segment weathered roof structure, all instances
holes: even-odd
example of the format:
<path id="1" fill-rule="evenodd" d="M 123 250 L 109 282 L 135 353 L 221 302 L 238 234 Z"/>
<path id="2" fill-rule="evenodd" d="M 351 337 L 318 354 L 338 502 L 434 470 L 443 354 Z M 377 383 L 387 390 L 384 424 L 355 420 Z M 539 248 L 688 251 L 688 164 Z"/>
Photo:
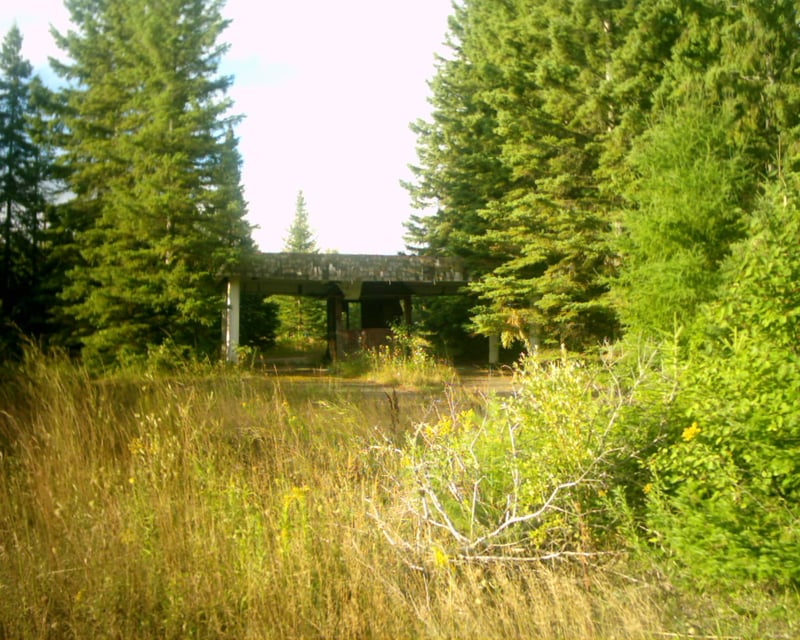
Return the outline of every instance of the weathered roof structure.
<path id="1" fill-rule="evenodd" d="M 261 253 L 240 268 L 236 273 L 224 274 L 227 285 L 227 310 L 225 324 L 226 358 L 235 362 L 239 338 L 240 302 L 241 294 L 307 296 L 327 299 L 329 356 L 334 360 L 352 345 L 375 346 L 388 335 L 390 324 L 401 318 L 408 325 L 411 321 L 411 300 L 413 296 L 456 295 L 470 280 L 461 259 L 428 256 L 279 253 Z M 362 310 L 359 329 L 350 329 L 350 302 L 358 302 Z"/>
<path id="2" fill-rule="evenodd" d="M 299 295 L 317 297 L 328 297 L 339 293 L 349 300 L 356 300 L 365 295 L 407 295 L 428 296 L 454 294 L 469 281 L 463 262 L 457 258 L 433 257 L 428 256 L 276 253 L 261 253 L 238 274 L 243 292 L 249 293 Z"/>

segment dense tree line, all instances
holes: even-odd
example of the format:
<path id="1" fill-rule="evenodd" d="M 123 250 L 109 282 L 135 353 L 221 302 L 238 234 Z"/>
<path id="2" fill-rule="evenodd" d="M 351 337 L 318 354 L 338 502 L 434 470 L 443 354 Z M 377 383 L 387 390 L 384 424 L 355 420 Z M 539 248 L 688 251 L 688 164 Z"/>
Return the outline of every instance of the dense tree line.
<path id="1" fill-rule="evenodd" d="M 419 160 L 414 181 L 407 186 L 418 205 L 434 212 L 413 217 L 409 225 L 409 247 L 424 252 L 444 252 L 465 257 L 481 278 L 473 287 L 472 328 L 486 334 L 501 333 L 509 340 L 585 346 L 619 335 L 618 325 L 633 331 L 671 328 L 675 312 L 685 321 L 698 302 L 708 300 L 718 283 L 717 273 L 731 243 L 744 237 L 747 213 L 767 184 L 796 169 L 798 87 L 795 57 L 799 37 L 794 3 L 645 1 L 563 2 L 559 0 L 465 1 L 457 4 L 450 22 L 450 55 L 441 58 L 431 85 L 432 119 L 415 123 Z"/>
<path id="2" fill-rule="evenodd" d="M 619 451 L 634 448 L 636 453 L 611 465 L 617 517 L 630 516 L 634 525 L 623 537 L 640 528 L 652 553 L 679 566 L 697 584 L 709 586 L 722 578 L 744 584 L 798 584 L 800 395 L 798 391 L 798 289 L 800 105 L 800 23 L 795 2 L 647 0 L 462 0 L 450 22 L 450 55 L 441 58 L 431 85 L 432 118 L 415 124 L 419 161 L 409 190 L 419 205 L 433 212 L 417 215 L 409 224 L 409 243 L 415 250 L 462 255 L 481 278 L 471 286 L 473 305 L 464 321 L 483 334 L 503 334 L 507 341 L 587 347 L 607 338 L 625 336 L 616 351 L 625 354 L 609 383 L 612 393 L 631 392 L 631 402 L 611 421 L 619 427 Z M 645 383 L 630 382 L 649 369 L 656 374 Z"/>
<path id="3" fill-rule="evenodd" d="M 218 65 L 227 46 L 218 42 L 226 25 L 217 0 L 167 0 L 163 2 L 100 0 L 73 0 L 67 3 L 75 30 L 53 34 L 65 57 L 52 63 L 64 86 L 50 93 L 31 77 L 30 64 L 20 58 L 21 33 L 15 28 L 7 35 L 3 49 L 0 103 L 3 115 L 0 145 L 4 156 L 3 321 L 7 343 L 13 342 L 12 332 L 40 334 L 81 349 L 85 357 L 102 362 L 120 360 L 169 343 L 204 354 L 218 348 L 222 305 L 217 279 L 224 267 L 238 264 L 253 248 L 240 181 L 240 158 L 233 130 L 237 117 L 227 115 L 232 103 L 224 96 L 232 78 L 218 75 Z M 38 300 L 40 290 L 48 295 L 45 304 L 32 315 L 28 308 Z"/>
<path id="4" fill-rule="evenodd" d="M 414 251 L 462 255 L 481 278 L 471 286 L 471 304 L 457 304 L 471 330 L 528 342 L 583 347 L 630 331 L 659 332 L 691 321 L 700 306 L 715 299 L 722 284 L 722 267 L 733 243 L 746 239 L 749 216 L 761 196 L 796 170 L 798 101 L 795 55 L 798 32 L 793 3 L 644 1 L 468 0 L 455 4 L 450 23 L 450 55 L 441 58 L 431 85 L 432 119 L 414 123 L 420 159 L 409 188 L 414 202 L 435 212 L 410 219 L 408 240 Z M 68 3 L 75 30 L 55 36 L 66 58 L 53 64 L 65 87 L 47 92 L 20 55 L 21 33 L 13 28 L 3 44 L 0 92 L 3 166 L 2 279 L 4 333 L 52 334 L 103 360 L 169 341 L 208 351 L 216 341 L 220 302 L 213 276 L 253 249 L 244 215 L 237 146 L 225 91 L 231 80 L 217 75 L 225 25 L 217 0 L 176 0 L 164 3 L 75 0 Z"/>

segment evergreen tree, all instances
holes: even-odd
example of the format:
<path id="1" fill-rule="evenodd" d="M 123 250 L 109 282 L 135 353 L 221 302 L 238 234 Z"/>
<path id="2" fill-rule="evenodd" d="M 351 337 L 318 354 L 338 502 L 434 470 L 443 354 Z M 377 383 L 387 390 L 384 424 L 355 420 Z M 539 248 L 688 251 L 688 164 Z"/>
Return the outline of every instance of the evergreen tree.
<path id="1" fill-rule="evenodd" d="M 438 214 L 412 220 L 412 238 L 427 243 L 428 250 L 479 257 L 477 273 L 486 275 L 473 289 L 484 301 L 475 311 L 474 326 L 482 333 L 526 338 L 541 332 L 546 340 L 578 342 L 613 333 L 615 317 L 602 298 L 606 287 L 601 283 L 613 263 L 604 237 L 610 223 L 594 177 L 599 155 L 599 139 L 613 123 L 614 111 L 605 98 L 606 71 L 613 48 L 615 3 L 571 3 L 519 0 L 498 3 L 475 0 L 462 4 L 450 24 L 455 56 L 441 65 L 433 84 L 433 123 L 415 128 L 420 136 L 418 180 L 413 196 L 439 202 Z"/>
<path id="2" fill-rule="evenodd" d="M 324 336 L 327 324 L 326 307 L 324 302 L 300 296 L 273 296 L 278 306 L 278 316 L 282 332 L 292 342 L 300 344 Z M 306 201 L 302 189 L 297 195 L 294 216 L 284 243 L 284 252 L 315 254 L 319 252 L 310 223 Z"/>
<path id="3" fill-rule="evenodd" d="M 718 292 L 720 269 L 732 244 L 741 238 L 744 230 L 742 203 L 748 184 L 742 150 L 733 145 L 728 136 L 734 117 L 729 113 L 707 109 L 703 100 L 661 116 L 660 121 L 635 141 L 627 162 L 634 177 L 628 195 L 631 206 L 624 214 L 625 233 L 618 244 L 624 266 L 616 285 L 617 302 L 623 321 L 629 330 L 650 335 L 671 334 L 677 326 L 691 325 L 701 304 L 712 300 Z"/>
<path id="4" fill-rule="evenodd" d="M 756 204 L 766 176 L 775 172 L 774 158 L 781 157 L 786 170 L 797 166 L 798 98 L 800 78 L 793 60 L 800 38 L 793 2 L 694 3 L 665 2 L 643 1 L 634 13 L 625 40 L 613 55 L 614 93 L 625 109 L 621 123 L 606 142 L 601 172 L 607 179 L 606 189 L 626 195 L 619 220 L 622 231 L 617 246 L 622 253 L 622 273 L 615 292 L 626 326 L 640 332 L 672 331 L 676 318 L 681 325 L 692 325 L 698 304 L 718 296 L 718 269 L 733 243 L 742 236 L 742 216 Z"/>
<path id="5" fill-rule="evenodd" d="M 14 25 L 6 35 L 0 51 L 0 199 L 2 205 L 2 278 L 0 296 L 0 322 L 3 342 L 13 342 L 11 325 L 26 334 L 41 335 L 45 330 L 47 301 L 43 299 L 46 269 L 45 242 L 45 181 L 47 177 L 48 151 L 36 143 L 36 126 L 40 120 L 34 96 L 40 84 L 37 78 L 32 78 L 32 66 L 21 56 L 22 34 Z"/>
<path id="6" fill-rule="evenodd" d="M 615 317 L 605 298 L 604 278 L 609 275 L 613 261 L 605 238 L 609 225 L 609 203 L 602 198 L 595 175 L 602 136 L 613 126 L 615 110 L 606 98 L 607 71 L 615 38 L 616 3 L 519 2 L 512 20 L 498 24 L 494 40 L 503 45 L 492 50 L 504 74 L 504 91 L 493 91 L 489 98 L 498 113 L 498 132 L 503 136 L 502 159 L 514 179 L 510 188 L 483 211 L 489 230 L 478 242 L 487 243 L 505 259 L 475 287 L 485 302 L 474 320 L 478 330 L 539 342 L 564 343 L 577 347 L 614 334 Z"/>
<path id="7" fill-rule="evenodd" d="M 302 190 L 297 193 L 294 218 L 286 236 L 283 249 L 286 252 L 309 253 L 318 253 L 318 250 L 309 221 L 309 216 L 303 191 Z"/>
<path id="8" fill-rule="evenodd" d="M 86 353 L 107 360 L 169 341 L 209 352 L 217 347 L 222 300 L 216 279 L 222 268 L 238 263 L 252 248 L 239 181 L 239 156 L 230 129 L 236 119 L 225 115 L 231 104 L 224 96 L 231 78 L 217 76 L 218 61 L 227 48 L 216 42 L 227 24 L 221 17 L 219 0 L 130 0 L 73 0 L 67 4 L 77 30 L 57 37 L 57 42 L 72 60 L 54 65 L 69 84 L 62 94 L 65 131 L 62 161 L 69 171 L 68 184 L 75 195 L 61 215 L 63 230 L 72 235 L 75 264 L 64 292 L 68 312 L 81 324 Z"/>
<path id="9" fill-rule="evenodd" d="M 418 163 L 411 168 L 415 178 L 404 185 L 411 195 L 413 205 L 426 213 L 412 215 L 408 221 L 406 238 L 408 249 L 418 254 L 459 256 L 466 261 L 469 272 L 475 276 L 483 275 L 499 264 L 503 257 L 494 248 L 474 241 L 486 233 L 488 224 L 480 212 L 509 189 L 511 175 L 501 161 L 502 139 L 496 132 L 498 126 L 496 109 L 485 98 L 488 89 L 502 89 L 500 70 L 488 62 L 488 50 L 498 44 L 481 36 L 486 24 L 498 20 L 498 14 L 505 10 L 506 3 L 474 0 L 454 6 L 454 13 L 449 20 L 448 55 L 438 59 L 436 74 L 430 82 L 432 113 L 430 121 L 419 120 L 410 127 L 417 137 Z M 469 342 L 471 310 L 478 304 L 477 295 L 465 291 L 469 303 L 449 298 L 425 300 L 419 307 L 417 315 L 427 330 L 441 340 L 441 346 L 451 353 L 454 345 Z"/>

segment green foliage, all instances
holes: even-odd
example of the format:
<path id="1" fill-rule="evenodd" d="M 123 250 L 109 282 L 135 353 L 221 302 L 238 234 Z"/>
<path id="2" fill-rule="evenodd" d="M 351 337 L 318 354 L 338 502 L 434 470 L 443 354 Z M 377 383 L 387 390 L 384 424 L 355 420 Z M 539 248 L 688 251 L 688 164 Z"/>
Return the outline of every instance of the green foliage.
<path id="1" fill-rule="evenodd" d="M 601 98 L 605 68 L 615 35 L 607 26 L 615 19 L 615 3 L 592 3 L 522 2 L 508 23 L 498 25 L 495 40 L 503 43 L 497 53 L 504 89 L 485 94 L 498 113 L 498 131 L 503 138 L 502 161 L 513 177 L 513 185 L 481 212 L 489 226 L 484 238 L 474 238 L 502 256 L 502 263 L 473 288 L 484 300 L 473 321 L 482 333 L 499 333 L 536 344 L 580 348 L 614 336 L 616 328 L 614 313 L 603 296 L 607 288 L 602 279 L 613 273 L 611 255 L 605 236 L 609 228 L 608 205 L 601 196 L 595 177 L 600 151 L 599 138 L 613 123 L 613 111 Z"/>
<path id="2" fill-rule="evenodd" d="M 565 3 L 555 0 L 467 1 L 458 5 L 450 27 L 451 55 L 441 61 L 431 85 L 433 110 L 431 121 L 417 124 L 419 165 L 410 190 L 418 207 L 435 207 L 434 213 L 412 217 L 409 238 L 415 250 L 468 256 L 478 280 L 471 288 L 480 299 L 472 311 L 473 327 L 485 335 L 502 333 L 509 340 L 582 347 L 617 335 L 617 310 L 630 330 L 671 333 L 675 319 L 687 327 L 699 304 L 712 299 L 718 282 L 717 270 L 731 243 L 742 237 L 737 222 L 751 206 L 762 177 L 775 169 L 776 153 L 788 169 L 797 161 L 798 89 L 794 56 L 800 36 L 793 3 L 665 2 L 658 0 Z M 605 294 L 620 265 L 624 275 L 614 297 Z"/>
<path id="3" fill-rule="evenodd" d="M 292 223 L 285 238 L 283 250 L 287 252 L 308 253 L 318 253 L 318 249 L 309 221 L 309 216 L 307 206 L 302 190 L 297 194 L 295 213 Z"/>
<path id="4" fill-rule="evenodd" d="M 408 387 L 412 388 L 439 387 L 453 382 L 457 375 L 451 366 L 434 355 L 432 345 L 426 336 L 417 329 L 401 324 L 397 324 L 392 327 L 388 343 L 371 349 L 361 350 L 336 363 L 334 369 L 338 374 L 350 377 L 355 376 L 386 385 Z"/>
<path id="5" fill-rule="evenodd" d="M 452 54 L 438 59 L 437 73 L 430 84 L 433 113 L 431 121 L 418 121 L 410 127 L 417 137 L 418 166 L 411 167 L 416 179 L 406 184 L 416 208 L 426 212 L 411 217 L 408 226 L 407 243 L 416 252 L 462 256 L 473 270 L 482 273 L 497 260 L 489 253 L 472 241 L 484 233 L 487 226 L 480 213 L 487 203 L 500 196 L 508 187 L 510 175 L 501 162 L 502 138 L 496 133 L 497 121 L 496 111 L 483 95 L 488 87 L 494 87 L 499 79 L 497 67 L 487 63 L 487 52 L 497 43 L 485 41 L 481 34 L 489 24 L 494 24 L 507 8 L 505 4 L 478 0 L 456 6 L 450 20 L 449 44 Z"/>
<path id="6" fill-rule="evenodd" d="M 271 347 L 275 344 L 277 331 L 280 325 L 279 314 L 279 308 L 272 299 L 263 299 L 260 295 L 246 294 L 241 296 L 240 307 L 240 345 L 253 348 L 262 351 Z"/>
<path id="7" fill-rule="evenodd" d="M 627 160 L 633 175 L 627 194 L 631 206 L 623 217 L 624 234 L 617 240 L 623 266 L 615 291 L 622 320 L 630 332 L 656 336 L 670 333 L 676 324 L 683 326 L 692 324 L 700 305 L 716 296 L 720 280 L 719 271 L 732 243 L 743 235 L 742 214 L 743 194 L 751 187 L 746 176 L 742 151 L 730 143 L 729 132 L 734 118 L 724 111 L 709 110 L 704 102 L 696 101 L 663 116 L 635 142 Z"/>
<path id="8" fill-rule="evenodd" d="M 611 474 L 616 462 L 630 454 L 618 427 L 619 411 L 632 397 L 606 379 L 601 370 L 564 356 L 560 362 L 543 363 L 532 357 L 516 372 L 513 395 L 490 397 L 484 412 L 454 411 L 418 426 L 403 455 L 406 467 L 403 485 L 408 495 L 410 529 L 402 532 L 408 545 L 420 554 L 441 553 L 454 559 L 483 562 L 488 559 L 553 560 L 573 557 L 592 558 L 612 541 L 605 497 L 618 479 Z"/>
<path id="9" fill-rule="evenodd" d="M 155 5 L 147 1 L 96 3 L 82 0 L 68 5 L 76 28 L 56 41 L 71 59 L 55 68 L 69 83 L 61 92 L 63 129 L 61 162 L 68 170 L 68 185 L 75 198 L 64 204 L 60 216 L 63 233 L 70 241 L 71 264 L 63 296 L 84 343 L 86 356 L 103 362 L 113 361 L 124 351 L 139 352 L 168 340 L 207 353 L 217 352 L 219 339 L 218 324 L 223 302 L 217 282 L 220 272 L 237 264 L 252 247 L 240 184 L 240 160 L 231 128 L 237 119 L 224 116 L 231 103 L 223 96 L 231 79 L 216 76 L 219 60 L 226 47 L 216 43 L 225 26 L 217 0 L 169 0 Z"/>
<path id="10" fill-rule="evenodd" d="M 272 296 L 270 302 L 276 305 L 277 310 L 281 343 L 301 349 L 309 346 L 326 337 L 327 327 L 326 301 L 299 296 Z M 307 205 L 302 190 L 297 195 L 295 214 L 283 247 L 284 252 L 307 253 L 319 253 L 309 221 Z"/>
<path id="11" fill-rule="evenodd" d="M 451 23 L 453 57 L 443 60 L 432 85 L 434 110 L 432 123 L 418 126 L 420 164 L 417 183 L 410 189 L 420 205 L 436 204 L 435 215 L 413 219 L 411 237 L 427 251 L 453 253 L 470 258 L 473 274 L 484 277 L 470 288 L 480 300 L 473 311 L 472 328 L 485 335 L 504 334 L 507 343 L 515 339 L 578 347 L 615 334 L 615 316 L 602 296 L 607 288 L 600 278 L 609 273 L 612 263 L 604 235 L 609 225 L 593 175 L 599 158 L 596 137 L 607 130 L 612 111 L 598 102 L 596 94 L 604 80 L 596 67 L 604 65 L 610 36 L 604 26 L 615 9 L 583 3 L 574 6 L 553 2 L 519 2 L 503 3 L 472 1 L 462 5 Z"/>
<path id="12" fill-rule="evenodd" d="M 652 525 L 691 575 L 711 582 L 720 578 L 796 585 L 800 580 L 800 516 L 796 507 L 800 498 L 800 363 L 797 350 L 798 328 L 797 313 L 800 303 L 796 286 L 800 272 L 796 248 L 800 235 L 795 176 L 790 177 L 790 185 L 772 188 L 754 214 L 748 239 L 735 246 L 725 269 L 726 285 L 722 299 L 708 307 L 705 318 L 709 336 L 688 361 L 684 397 L 686 418 L 673 426 L 671 442 L 652 461 L 658 489 L 652 505 Z"/>
<path id="13" fill-rule="evenodd" d="M 486 338 L 474 335 L 469 328 L 472 307 L 476 304 L 475 298 L 466 291 L 454 296 L 418 297 L 413 300 L 413 314 L 414 322 L 431 343 L 435 351 L 447 359 L 454 361 L 486 362 L 488 348 Z"/>
<path id="14" fill-rule="evenodd" d="M 33 337 L 41 337 L 47 333 L 48 309 L 53 303 L 52 294 L 47 285 L 49 262 L 47 235 L 48 212 L 46 183 L 50 177 L 50 150 L 40 135 L 43 124 L 43 115 L 37 98 L 43 90 L 39 79 L 32 76 L 32 65 L 21 56 L 22 34 L 15 24 L 4 37 L 0 54 L 0 232 L 0 349 L 2 359 L 21 352 L 19 336 L 27 334 Z"/>

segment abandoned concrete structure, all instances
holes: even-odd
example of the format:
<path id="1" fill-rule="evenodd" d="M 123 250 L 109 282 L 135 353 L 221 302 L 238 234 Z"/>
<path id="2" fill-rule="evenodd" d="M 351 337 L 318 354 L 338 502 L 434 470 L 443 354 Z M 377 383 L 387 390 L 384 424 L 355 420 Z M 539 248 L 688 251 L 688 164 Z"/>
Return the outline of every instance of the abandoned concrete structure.
<path id="1" fill-rule="evenodd" d="M 327 299 L 328 354 L 334 360 L 350 350 L 366 346 L 376 346 L 385 341 L 392 323 L 400 322 L 411 323 L 411 301 L 413 296 L 455 295 L 469 280 L 462 261 L 455 258 L 440 258 L 424 256 L 398 256 L 325 254 L 261 253 L 250 263 L 242 266 L 240 272 L 226 275 L 227 305 L 225 324 L 225 350 L 228 361 L 236 361 L 239 338 L 240 302 L 242 294 L 306 296 Z M 351 312 L 355 302 L 361 312 L 357 318 Z"/>

